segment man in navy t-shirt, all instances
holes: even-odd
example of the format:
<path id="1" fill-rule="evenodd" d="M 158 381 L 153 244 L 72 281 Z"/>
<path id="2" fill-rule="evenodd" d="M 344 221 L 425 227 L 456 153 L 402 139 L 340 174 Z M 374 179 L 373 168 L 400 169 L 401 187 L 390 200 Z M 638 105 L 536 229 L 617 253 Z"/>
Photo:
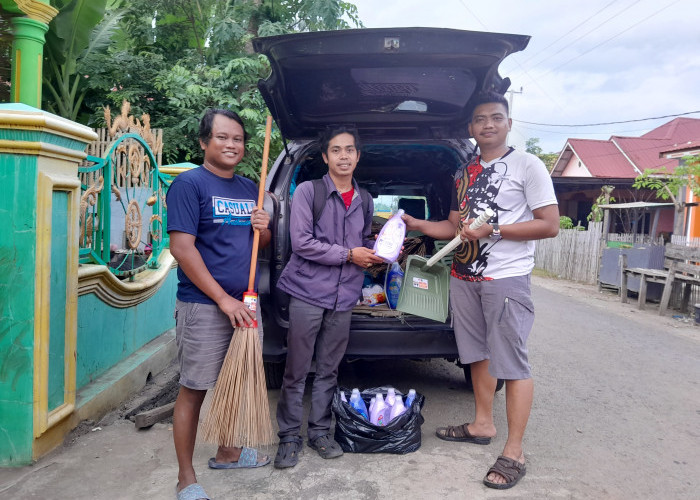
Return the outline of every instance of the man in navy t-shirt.
<path id="1" fill-rule="evenodd" d="M 256 207 L 258 189 L 252 181 L 235 174 L 235 168 L 244 156 L 246 135 L 242 121 L 237 114 L 227 110 L 208 110 L 200 122 L 199 140 L 204 153 L 204 162 L 202 166 L 180 174 L 171 184 L 167 197 L 170 250 L 178 263 L 178 286 L 176 308 L 176 336 L 180 369 L 180 388 L 174 409 L 173 432 L 179 467 L 178 484 L 178 498 L 208 498 L 197 481 L 192 461 L 200 410 L 207 390 L 214 387 L 236 325 L 250 325 L 257 317 L 242 303 L 242 295 L 247 289 L 253 241 L 253 228 L 260 230 L 260 248 L 270 243 L 269 214 Z M 219 447 L 215 456 L 209 460 L 209 467 L 215 469 L 258 467 L 269 463 L 269 457 L 259 457 L 255 449 Z"/>

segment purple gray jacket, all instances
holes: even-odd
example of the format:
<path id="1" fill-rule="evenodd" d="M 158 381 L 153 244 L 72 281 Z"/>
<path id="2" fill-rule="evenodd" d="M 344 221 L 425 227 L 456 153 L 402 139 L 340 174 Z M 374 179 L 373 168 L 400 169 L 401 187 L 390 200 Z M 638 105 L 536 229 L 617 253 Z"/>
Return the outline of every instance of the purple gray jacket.
<path id="1" fill-rule="evenodd" d="M 357 183 L 353 180 L 355 191 L 350 207 L 346 210 L 344 203 L 330 177 L 327 173 L 323 179 L 327 187 L 328 199 L 316 225 L 315 237 L 312 229 L 314 188 L 313 182 L 303 182 L 297 187 L 292 200 L 290 222 L 290 231 L 292 255 L 277 284 L 278 288 L 303 301 L 328 309 L 346 311 L 353 308 L 361 295 L 364 273 L 359 266 L 347 262 L 348 250 L 359 246 L 373 248 L 374 243 L 371 239 L 371 215 L 373 211 L 373 201 L 369 199 L 368 210 L 370 216 L 366 225 Z"/>

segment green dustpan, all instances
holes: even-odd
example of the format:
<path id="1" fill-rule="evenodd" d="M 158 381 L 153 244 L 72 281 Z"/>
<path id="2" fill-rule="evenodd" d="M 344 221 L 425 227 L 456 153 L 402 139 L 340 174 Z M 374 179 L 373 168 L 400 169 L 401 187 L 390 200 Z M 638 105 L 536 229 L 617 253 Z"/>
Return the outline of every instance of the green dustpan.
<path id="1" fill-rule="evenodd" d="M 403 312 L 445 323 L 449 310 L 449 287 L 451 260 L 441 260 L 463 242 L 458 234 L 429 259 L 414 255 L 408 257 L 407 263 L 396 309 Z M 482 214 L 470 224 L 470 229 L 476 229 L 494 216 L 494 212 L 487 207 Z"/>
<path id="2" fill-rule="evenodd" d="M 463 241 L 458 235 L 429 259 L 415 255 L 409 255 L 396 309 L 403 312 L 445 323 L 449 310 L 449 293 L 450 265 L 439 261 L 445 256 L 453 251 Z"/>

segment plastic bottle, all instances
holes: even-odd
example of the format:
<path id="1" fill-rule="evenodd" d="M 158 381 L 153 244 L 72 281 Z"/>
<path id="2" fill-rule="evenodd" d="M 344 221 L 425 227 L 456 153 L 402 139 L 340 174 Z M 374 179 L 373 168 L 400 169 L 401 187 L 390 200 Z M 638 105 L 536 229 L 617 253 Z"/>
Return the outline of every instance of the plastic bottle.
<path id="1" fill-rule="evenodd" d="M 406 407 L 405 407 L 401 397 L 399 394 L 396 398 L 394 405 L 392 406 L 389 418 L 389 422 L 393 421 L 396 418 L 401 415 L 406 411 Z"/>
<path id="2" fill-rule="evenodd" d="M 392 407 L 393 407 L 394 404 L 396 400 L 395 388 L 388 388 L 387 393 L 386 401 L 387 406 Z"/>
<path id="3" fill-rule="evenodd" d="M 379 426 L 386 426 L 386 414 L 387 406 L 385 402 L 381 393 L 376 394 L 376 400 L 374 405 L 373 410 L 370 415 L 370 423 Z"/>
<path id="4" fill-rule="evenodd" d="M 368 419 L 368 415 L 366 405 L 360 394 L 359 389 L 354 388 L 351 395 L 349 402 L 350 406 L 358 412 L 362 416 L 366 419 Z"/>
<path id="5" fill-rule="evenodd" d="M 416 392 L 414 389 L 410 389 L 406 398 L 405 406 L 407 409 L 411 407 L 414 400 L 416 396 Z"/>
<path id="6" fill-rule="evenodd" d="M 374 406 L 376 402 L 376 397 L 372 397 L 370 401 L 369 412 L 371 415 Z"/>
<path id="7" fill-rule="evenodd" d="M 385 282 L 385 292 L 387 303 L 390 309 L 396 309 L 404 276 L 404 274 L 398 262 L 393 262 L 386 273 Z"/>
<path id="8" fill-rule="evenodd" d="M 403 209 L 399 209 L 396 214 L 391 217 L 383 226 L 378 236 L 374 246 L 375 254 L 386 262 L 391 263 L 397 260 L 404 241 L 406 227 L 401 217 L 404 213 Z"/>
<path id="9" fill-rule="evenodd" d="M 340 393 L 340 397 L 342 402 L 348 402 L 345 394 L 344 391 L 341 391 Z"/>

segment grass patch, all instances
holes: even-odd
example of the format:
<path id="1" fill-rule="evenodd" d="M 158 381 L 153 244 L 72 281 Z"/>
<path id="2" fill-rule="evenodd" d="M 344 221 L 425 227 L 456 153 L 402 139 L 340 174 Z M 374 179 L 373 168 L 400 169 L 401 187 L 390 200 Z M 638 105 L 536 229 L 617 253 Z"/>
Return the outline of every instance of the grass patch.
<path id="1" fill-rule="evenodd" d="M 534 268 L 531 274 L 535 276 L 549 278 L 559 280 L 561 279 L 558 275 L 543 269 L 539 268 Z"/>

